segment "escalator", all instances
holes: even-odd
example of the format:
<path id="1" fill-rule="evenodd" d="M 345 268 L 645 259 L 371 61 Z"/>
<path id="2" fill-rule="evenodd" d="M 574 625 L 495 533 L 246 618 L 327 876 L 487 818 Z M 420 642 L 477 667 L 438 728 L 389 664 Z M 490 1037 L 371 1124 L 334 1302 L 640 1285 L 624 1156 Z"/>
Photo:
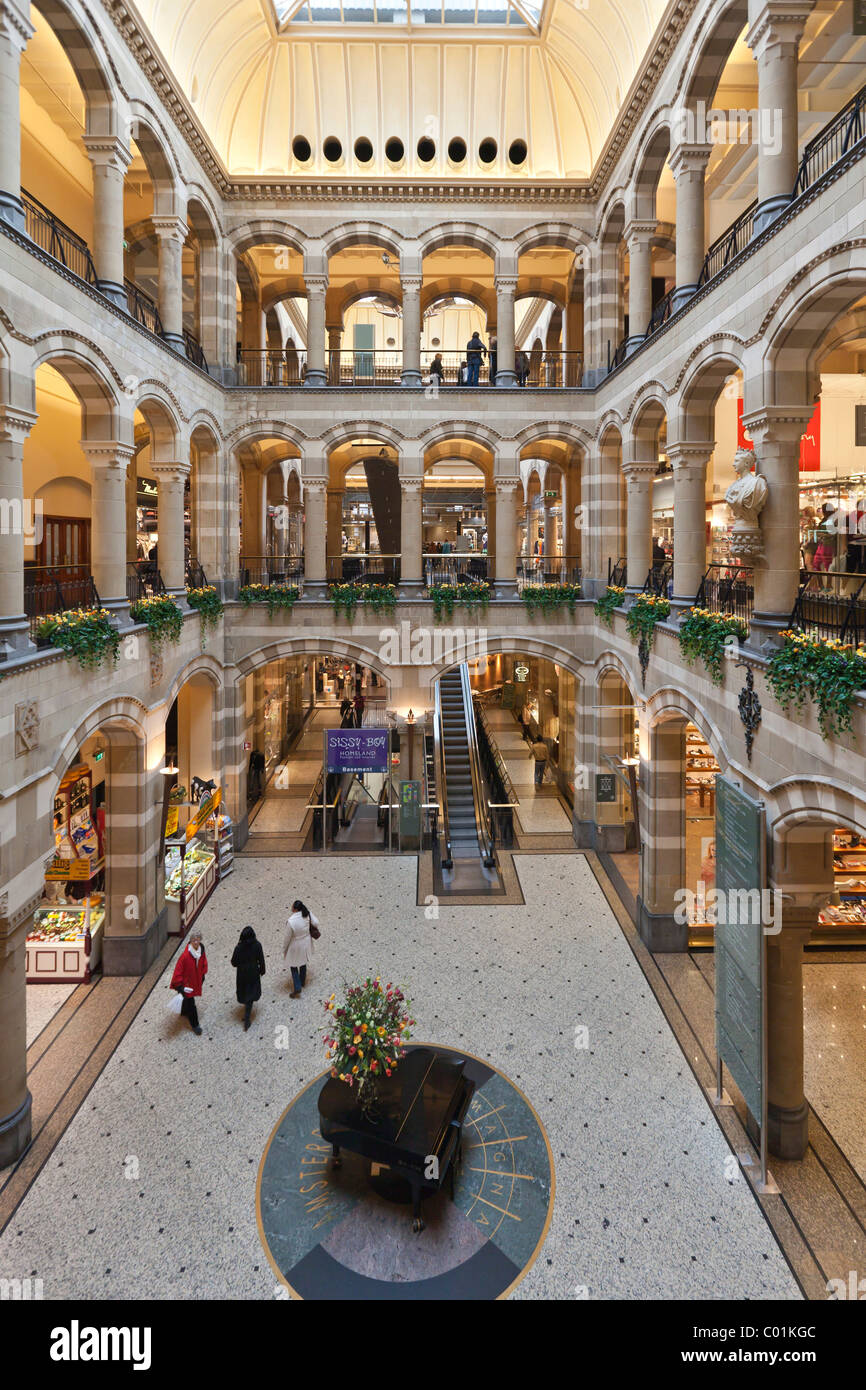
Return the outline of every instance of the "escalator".
<path id="1" fill-rule="evenodd" d="M 466 663 L 441 678 L 437 685 L 434 732 L 439 803 L 441 808 L 441 861 L 443 869 L 452 870 L 454 859 L 465 860 L 479 859 L 486 869 L 494 868 L 495 864 L 486 795 L 478 748 L 474 708 Z"/>

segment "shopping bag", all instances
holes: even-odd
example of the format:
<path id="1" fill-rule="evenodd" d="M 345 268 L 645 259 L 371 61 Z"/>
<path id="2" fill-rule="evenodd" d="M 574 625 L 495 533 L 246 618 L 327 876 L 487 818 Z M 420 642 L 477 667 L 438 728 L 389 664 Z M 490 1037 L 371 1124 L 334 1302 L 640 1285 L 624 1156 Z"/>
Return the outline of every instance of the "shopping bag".
<path id="1" fill-rule="evenodd" d="M 167 1003 L 167 1008 L 169 1012 L 179 1016 L 182 1010 L 183 997 L 178 991 L 173 991 L 171 996 Z"/>

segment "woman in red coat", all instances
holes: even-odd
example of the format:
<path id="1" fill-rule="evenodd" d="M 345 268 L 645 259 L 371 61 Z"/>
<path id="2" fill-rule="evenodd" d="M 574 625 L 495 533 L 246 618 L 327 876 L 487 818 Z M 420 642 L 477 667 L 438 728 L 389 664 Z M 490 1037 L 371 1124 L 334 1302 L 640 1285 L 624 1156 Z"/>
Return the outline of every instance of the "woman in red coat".
<path id="1" fill-rule="evenodd" d="M 171 981 L 171 987 L 183 995 L 182 1014 L 187 1017 L 195 1034 L 200 1036 L 202 1032 L 199 1022 L 195 999 L 201 997 L 204 979 L 207 973 L 208 964 L 200 932 L 193 931 L 186 946 L 177 961 Z"/>

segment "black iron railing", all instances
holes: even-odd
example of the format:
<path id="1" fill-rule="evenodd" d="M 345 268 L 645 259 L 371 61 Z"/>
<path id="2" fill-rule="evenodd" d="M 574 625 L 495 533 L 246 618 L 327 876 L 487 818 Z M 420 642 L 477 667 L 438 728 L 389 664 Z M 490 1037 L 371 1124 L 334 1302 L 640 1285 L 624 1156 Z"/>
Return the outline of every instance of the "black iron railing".
<path id="1" fill-rule="evenodd" d="M 96 286 L 98 282 L 92 255 L 87 243 L 31 194 L 21 189 L 21 199 L 25 212 L 25 226 L 27 234 L 38 247 L 87 283 Z"/>
<path id="2" fill-rule="evenodd" d="M 188 360 L 206 372 L 208 371 L 208 364 L 202 346 L 196 337 L 189 330 L 183 329 L 183 336 L 186 354 Z"/>
<path id="3" fill-rule="evenodd" d="M 539 588 L 549 584 L 578 584 L 581 578 L 580 557 L 552 556 L 521 556 L 517 562 L 517 586 L 520 591 L 529 588 Z"/>
<path id="4" fill-rule="evenodd" d="M 754 217 L 758 205 L 755 199 L 709 248 L 699 277 L 698 286 L 700 289 L 728 266 L 750 243 L 754 234 Z"/>
<path id="5" fill-rule="evenodd" d="M 63 566 L 26 566 L 24 573 L 24 596 L 25 612 L 29 620 L 31 633 L 34 641 L 39 624 L 44 618 L 72 609 L 98 607 L 101 602 L 88 566 L 67 565 Z"/>
<path id="6" fill-rule="evenodd" d="M 709 566 L 702 580 L 695 602 L 695 606 L 726 614 L 749 622 L 754 610 L 754 581 L 753 570 L 749 567 L 716 563 Z"/>
<path id="7" fill-rule="evenodd" d="M 238 385 L 250 387 L 290 387 L 302 385 L 306 377 L 306 353 L 295 349 L 281 350 L 251 350 L 241 349 L 238 354 L 237 363 Z"/>
<path id="8" fill-rule="evenodd" d="M 153 562 L 146 560 L 127 563 L 126 593 L 128 599 L 131 603 L 165 593 L 165 587 L 157 565 Z"/>
<path id="9" fill-rule="evenodd" d="M 625 587 L 627 582 L 627 562 L 625 558 L 619 558 L 615 563 L 609 556 L 608 563 L 608 586 Z"/>
<path id="10" fill-rule="evenodd" d="M 493 569 L 493 557 L 486 553 L 463 552 L 444 554 L 430 552 L 423 555 L 423 569 L 425 584 L 428 589 L 440 586 L 451 586 L 468 583 L 487 582 L 491 577 Z"/>
<path id="11" fill-rule="evenodd" d="M 791 626 L 823 638 L 838 638 L 844 642 L 858 644 L 866 639 L 866 576 L 860 574 L 811 572 L 803 577 L 791 620 Z"/>
<path id="12" fill-rule="evenodd" d="M 163 328 L 158 307 L 152 299 L 130 280 L 126 278 L 124 282 L 127 298 L 128 315 L 157 337 L 163 337 Z"/>
<path id="13" fill-rule="evenodd" d="M 295 556 L 289 555 L 278 556 L 240 555 L 239 580 L 241 586 L 256 584 L 268 586 L 276 585 L 302 588 L 304 572 L 304 560 L 302 555 Z"/>
<path id="14" fill-rule="evenodd" d="M 800 163 L 793 195 L 795 199 L 843 158 L 861 141 L 866 137 L 866 87 L 862 87 L 849 101 L 805 147 Z"/>
<path id="15" fill-rule="evenodd" d="M 668 598 L 673 578 L 673 562 L 669 560 L 654 564 L 648 573 L 643 590 L 647 594 L 652 594 Z"/>
<path id="16" fill-rule="evenodd" d="M 327 578 L 329 583 L 354 583 L 365 584 L 399 583 L 401 555 L 361 554 L 358 553 L 327 557 Z"/>
<path id="17" fill-rule="evenodd" d="M 622 339 L 612 357 L 610 354 L 610 343 L 608 343 L 608 374 L 614 371 L 626 361 L 627 351 L 628 337 Z"/>
<path id="18" fill-rule="evenodd" d="M 201 588 L 208 587 L 208 583 L 206 575 L 200 563 L 196 559 L 190 558 L 186 561 L 185 574 L 185 583 L 188 588 Z"/>
<path id="19" fill-rule="evenodd" d="M 646 332 L 647 338 L 671 318 L 674 290 L 672 287 L 654 307 Z"/>

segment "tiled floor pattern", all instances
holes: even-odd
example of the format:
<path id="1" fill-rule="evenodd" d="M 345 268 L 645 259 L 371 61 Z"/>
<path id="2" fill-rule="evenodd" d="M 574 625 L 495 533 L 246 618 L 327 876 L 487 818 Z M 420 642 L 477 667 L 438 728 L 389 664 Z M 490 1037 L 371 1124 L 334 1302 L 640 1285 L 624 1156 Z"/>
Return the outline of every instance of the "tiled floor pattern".
<path id="1" fill-rule="evenodd" d="M 417 1037 L 465 1048 L 496 1063 L 530 1098 L 548 1132 L 556 1165 L 557 1193 L 552 1225 L 538 1259 L 513 1296 L 572 1299 L 581 1288 L 606 1298 L 798 1298 L 798 1288 L 746 1182 L 731 1179 L 730 1150 L 585 859 L 534 854 L 516 858 L 526 906 L 439 907 L 438 919 L 415 905 L 416 863 L 411 859 L 242 859 L 200 918 L 211 965 L 203 1014 L 205 1036 L 198 1038 L 166 1012 L 168 974 L 143 1005 L 0 1239 L 0 1269 L 43 1277 L 46 1297 L 273 1298 L 274 1279 L 257 1236 L 254 1203 L 256 1172 L 267 1139 L 290 1098 L 323 1069 L 321 996 L 370 967 L 384 969 L 407 987 L 418 1022 Z M 278 948 L 286 907 L 298 895 L 318 912 L 324 929 L 309 990 L 291 1002 Z M 270 966 L 253 1030 L 242 1032 L 229 957 L 240 930 L 247 922 L 257 926 Z M 104 981 L 88 997 L 108 996 L 116 982 Z"/>
<path id="2" fill-rule="evenodd" d="M 36 1040 L 43 1030 L 51 1021 L 77 987 L 75 984 L 48 984 L 38 983 L 27 986 L 26 1042 L 28 1047 Z"/>
<path id="3" fill-rule="evenodd" d="M 520 726 L 511 711 L 493 706 L 486 711 L 489 725 L 504 760 L 520 803 L 518 813 L 520 824 L 526 832 L 571 832 L 571 822 L 553 786 L 548 782 L 540 791 L 534 786 L 534 761 L 529 755 L 529 747 L 523 738 Z"/>

